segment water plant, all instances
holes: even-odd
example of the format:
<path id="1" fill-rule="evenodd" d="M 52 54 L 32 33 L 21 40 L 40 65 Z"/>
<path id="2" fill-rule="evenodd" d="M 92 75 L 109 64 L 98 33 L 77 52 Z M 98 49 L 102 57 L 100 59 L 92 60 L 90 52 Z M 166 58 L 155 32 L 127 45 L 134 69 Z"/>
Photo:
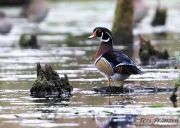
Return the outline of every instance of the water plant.
<path id="1" fill-rule="evenodd" d="M 177 91 L 179 86 L 180 86 L 180 73 L 178 77 L 174 82 L 174 90 Z M 176 52 L 175 52 L 173 56 L 174 57 L 172 58 L 176 60 L 176 65 L 177 66 L 180 60 L 180 51 Z M 180 40 L 178 40 L 179 41 L 180 43 Z M 178 67 L 175 67 L 175 69 L 176 68 Z M 178 47 L 178 49 L 179 49 L 179 48 Z M 175 92 L 174 91 L 174 93 L 175 93 Z"/>
<path id="2" fill-rule="evenodd" d="M 170 95 L 170 99 L 173 103 L 175 108 L 176 106 L 177 108 L 177 94 L 176 93 L 180 85 L 180 72 L 178 78 L 174 81 L 173 86 L 174 86 L 174 90 L 171 96 Z M 176 64 L 177 66 L 180 60 L 180 51 L 177 52 L 175 52 L 173 56 L 173 60 L 174 58 L 176 60 Z M 176 66 L 175 68 L 177 68 Z"/>

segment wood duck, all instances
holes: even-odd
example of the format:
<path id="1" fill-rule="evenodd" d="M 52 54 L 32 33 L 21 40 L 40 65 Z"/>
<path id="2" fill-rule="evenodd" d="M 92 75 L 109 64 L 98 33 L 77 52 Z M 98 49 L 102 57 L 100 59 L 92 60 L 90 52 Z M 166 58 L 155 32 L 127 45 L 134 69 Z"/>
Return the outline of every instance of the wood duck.
<path id="1" fill-rule="evenodd" d="M 127 55 L 119 51 L 115 51 L 113 48 L 113 38 L 111 32 L 111 31 L 106 28 L 102 27 L 97 27 L 93 30 L 93 34 L 92 35 L 88 37 L 88 39 L 95 38 L 95 37 L 99 38 L 101 42 L 95 56 L 95 66 L 101 74 L 105 76 L 108 80 L 108 86 L 110 86 L 110 79 L 116 80 L 119 81 L 123 81 L 129 77 L 130 77 L 131 74 L 141 74 L 141 70 L 137 68 L 132 59 Z M 123 86 L 124 85 L 120 86 L 123 87 Z"/>
<path id="2" fill-rule="evenodd" d="M 47 15 L 49 11 L 49 8 L 45 0 L 33 0 L 31 3 L 25 6 L 24 7 L 21 12 L 20 16 L 27 18 L 30 22 L 34 22 L 38 23 L 45 19 L 45 18 Z"/>

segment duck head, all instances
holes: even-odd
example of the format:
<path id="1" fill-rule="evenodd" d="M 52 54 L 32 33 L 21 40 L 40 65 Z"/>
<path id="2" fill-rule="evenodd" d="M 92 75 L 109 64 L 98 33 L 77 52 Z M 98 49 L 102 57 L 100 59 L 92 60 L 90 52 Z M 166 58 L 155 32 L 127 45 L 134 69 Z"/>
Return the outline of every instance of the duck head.
<path id="1" fill-rule="evenodd" d="M 87 38 L 89 39 L 97 37 L 98 38 L 102 41 L 100 42 L 108 43 L 109 42 L 113 43 L 113 40 L 111 32 L 109 29 L 102 27 L 97 27 L 93 30 L 93 34 Z"/>

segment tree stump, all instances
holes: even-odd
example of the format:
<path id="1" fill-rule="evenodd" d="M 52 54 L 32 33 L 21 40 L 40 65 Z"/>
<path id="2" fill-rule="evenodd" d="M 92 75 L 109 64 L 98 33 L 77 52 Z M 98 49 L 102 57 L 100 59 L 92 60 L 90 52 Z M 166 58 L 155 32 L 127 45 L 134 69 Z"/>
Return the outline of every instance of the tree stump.
<path id="1" fill-rule="evenodd" d="M 22 34 L 20 37 L 19 41 L 19 45 L 23 48 L 39 48 L 38 42 L 37 35 L 32 35 Z"/>
<path id="2" fill-rule="evenodd" d="M 155 65 L 157 61 L 168 60 L 169 56 L 168 52 L 169 51 L 165 50 L 162 52 L 161 52 L 157 50 L 151 45 L 151 41 L 149 40 L 147 40 L 140 35 L 139 36 L 140 40 L 140 44 L 139 55 L 141 62 L 142 65 Z"/>
<path id="3" fill-rule="evenodd" d="M 113 20 L 112 34 L 114 38 L 115 44 L 116 45 L 120 45 L 129 46 L 127 47 L 131 46 L 132 48 L 133 40 L 133 36 L 132 32 L 133 24 L 133 0 L 117 0 L 116 8 L 115 13 L 114 22 Z"/>
<path id="4" fill-rule="evenodd" d="M 156 12 L 151 24 L 152 26 L 165 25 L 166 22 L 167 10 L 163 8 L 157 7 L 156 10 Z"/>
<path id="5" fill-rule="evenodd" d="M 62 97 L 64 95 L 68 96 L 72 95 L 73 87 L 70 83 L 66 74 L 64 74 L 64 78 L 60 78 L 58 73 L 52 69 L 53 68 L 49 65 L 45 64 L 45 67 L 43 68 L 42 69 L 40 63 L 37 63 L 37 78 L 33 84 L 31 89 L 30 90 L 30 95 L 34 97 Z"/>

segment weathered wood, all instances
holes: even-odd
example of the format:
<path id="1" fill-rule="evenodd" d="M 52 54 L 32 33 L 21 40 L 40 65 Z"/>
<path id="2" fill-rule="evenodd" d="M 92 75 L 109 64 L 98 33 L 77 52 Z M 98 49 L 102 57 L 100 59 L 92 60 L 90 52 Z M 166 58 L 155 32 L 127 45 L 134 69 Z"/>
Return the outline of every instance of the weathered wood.
<path id="1" fill-rule="evenodd" d="M 114 38 L 115 44 L 116 45 L 132 46 L 133 40 L 132 27 L 133 29 L 133 0 L 117 0 L 116 8 L 115 13 L 114 22 L 113 20 L 112 34 Z"/>
<path id="2" fill-rule="evenodd" d="M 174 88 L 172 87 L 163 87 L 147 86 L 136 86 L 132 85 L 130 86 L 126 86 L 122 88 L 121 86 L 109 86 L 111 87 L 107 86 L 98 87 L 94 87 L 90 90 L 97 92 L 95 93 L 106 94 L 127 94 L 131 93 L 140 94 L 144 94 L 148 93 L 151 94 L 163 92 L 173 92 Z"/>
<path id="3" fill-rule="evenodd" d="M 58 97 L 62 97 L 60 96 L 65 95 L 70 96 L 73 90 L 73 86 L 70 83 L 66 74 L 64 74 L 64 78 L 60 78 L 58 73 L 57 72 L 53 70 L 51 66 L 46 64 L 45 65 L 44 69 L 42 69 L 40 63 L 37 63 L 37 78 L 33 84 L 31 90 L 30 88 L 30 92 L 31 96 L 38 97 L 51 97 L 53 96 Z"/>
<path id="4" fill-rule="evenodd" d="M 139 36 L 140 40 L 140 44 L 139 55 L 141 62 L 142 65 L 155 65 L 156 63 L 156 62 L 160 61 L 167 60 L 169 59 L 169 55 L 167 50 L 166 49 L 162 52 L 161 52 L 157 50 L 151 45 L 151 41 L 144 38 L 140 35 Z"/>

